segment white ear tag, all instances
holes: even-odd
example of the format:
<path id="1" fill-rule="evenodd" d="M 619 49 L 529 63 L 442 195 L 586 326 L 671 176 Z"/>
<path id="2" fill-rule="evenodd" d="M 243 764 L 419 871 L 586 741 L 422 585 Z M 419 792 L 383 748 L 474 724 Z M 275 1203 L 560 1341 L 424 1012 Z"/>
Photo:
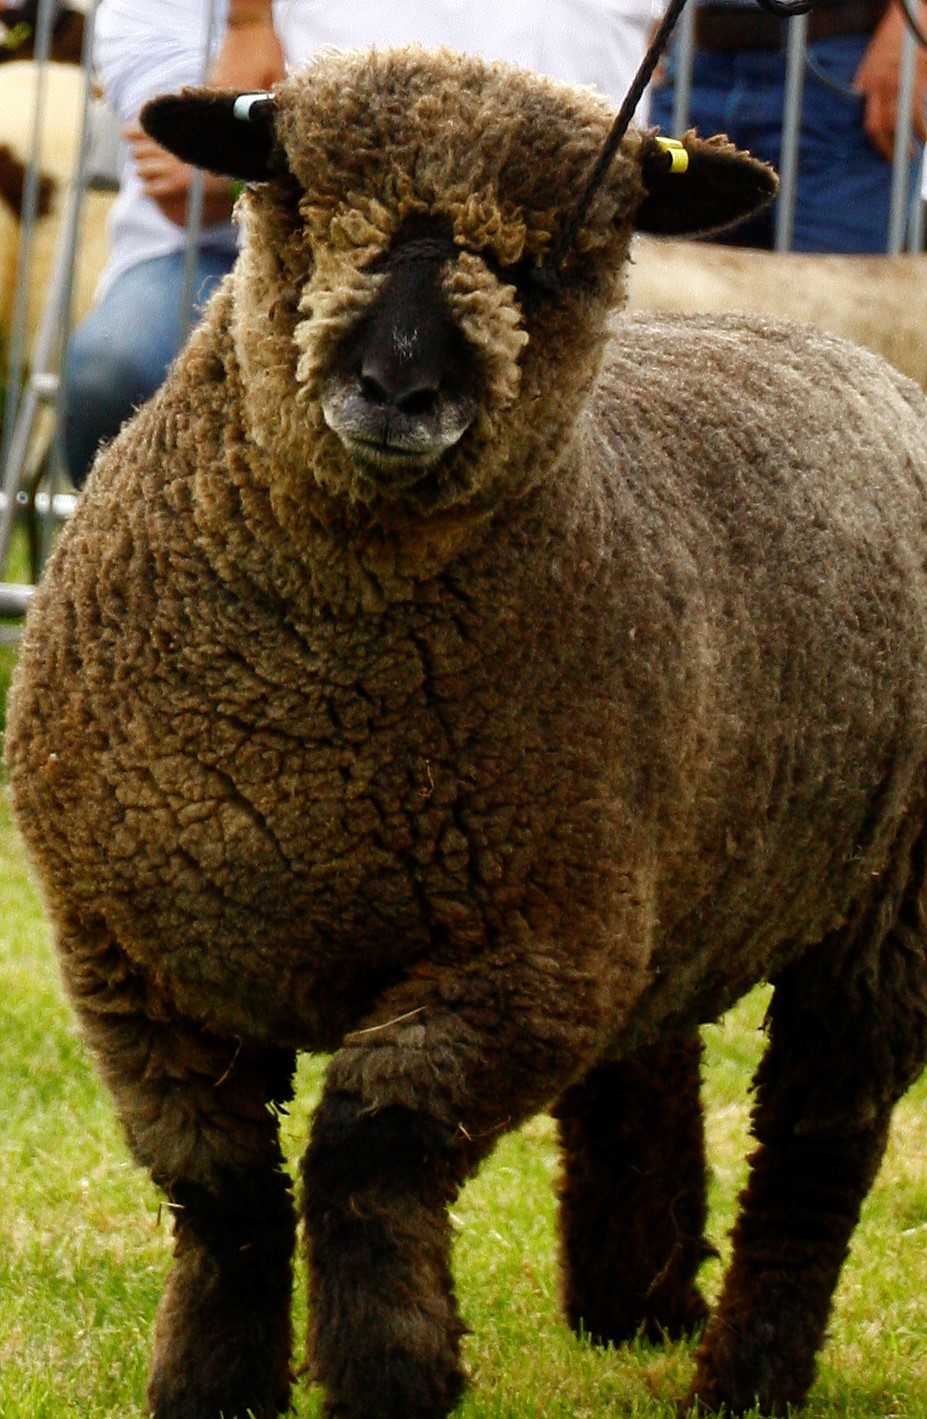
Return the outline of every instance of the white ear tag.
<path id="1" fill-rule="evenodd" d="M 255 104 L 271 100 L 272 96 L 269 92 L 259 91 L 240 95 L 235 99 L 232 112 L 235 119 L 247 122 L 251 122 L 251 111 Z"/>

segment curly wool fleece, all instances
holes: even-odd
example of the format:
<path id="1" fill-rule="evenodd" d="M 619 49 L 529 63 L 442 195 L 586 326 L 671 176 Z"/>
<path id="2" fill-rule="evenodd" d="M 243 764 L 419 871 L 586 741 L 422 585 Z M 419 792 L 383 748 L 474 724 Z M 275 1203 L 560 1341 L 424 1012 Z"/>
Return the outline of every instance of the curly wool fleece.
<path id="1" fill-rule="evenodd" d="M 616 319 L 630 227 L 645 200 L 647 135 L 630 135 L 593 207 L 558 290 L 524 297 L 515 266 L 536 268 L 583 182 L 610 120 L 594 97 L 473 60 L 409 53 L 328 58 L 280 87 L 274 173 L 244 198 L 245 252 L 162 389 L 102 454 L 33 601 L 10 705 L 7 753 L 15 809 L 48 895 L 66 983 L 138 1156 L 178 1205 L 178 1258 L 162 1313 L 150 1395 L 154 1414 L 274 1413 L 287 1397 L 290 1213 L 268 1101 L 283 1098 L 293 1049 L 337 1049 L 313 1130 L 305 1199 L 313 1291 L 313 1364 L 340 1416 L 442 1415 L 462 1386 L 445 1204 L 501 1132 L 663 1039 L 683 1040 L 759 978 L 777 980 L 771 1059 L 756 1112 L 769 1163 L 749 1217 L 814 1285 L 779 1293 L 738 1263 L 701 1361 L 695 1392 L 711 1404 L 798 1403 L 808 1385 L 843 1247 L 881 1149 L 890 1104 L 924 1061 L 922 838 L 927 799 L 927 421 L 922 393 L 864 353 L 810 332 L 749 320 Z M 377 290 L 376 258 L 422 215 L 448 224 L 463 255 L 445 285 L 473 351 L 478 418 L 429 475 L 441 498 L 380 488 L 323 421 L 319 379 Z M 610 1221 L 599 1333 L 609 1339 L 696 1313 L 700 1231 L 641 1248 L 626 1268 L 621 1209 Z M 688 1187 L 697 1220 L 703 1175 L 695 1158 L 663 1174 L 634 1165 L 638 1205 L 662 1238 Z M 570 1237 L 613 1193 L 569 1164 Z M 584 1324 L 598 1303 L 567 1243 L 569 1314 Z M 630 1115 L 619 1090 L 599 1123 L 611 1139 Z M 568 1157 L 596 1141 L 573 1107 Z M 840 1188 L 816 1189 L 823 1135 Z M 662 1275 L 677 1289 L 663 1310 L 650 1300 Z M 808 1212 L 844 1188 L 829 1219 Z M 794 1215 L 797 1241 L 774 1232 Z M 797 1187 L 795 1212 L 775 1199 Z"/>

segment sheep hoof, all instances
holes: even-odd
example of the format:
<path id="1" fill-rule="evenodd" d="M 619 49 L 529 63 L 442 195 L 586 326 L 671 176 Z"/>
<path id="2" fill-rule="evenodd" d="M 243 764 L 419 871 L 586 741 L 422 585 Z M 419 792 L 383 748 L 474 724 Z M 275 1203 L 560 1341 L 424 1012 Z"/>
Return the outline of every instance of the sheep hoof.
<path id="1" fill-rule="evenodd" d="M 231 1399 L 227 1390 L 221 1395 L 204 1393 L 202 1383 L 194 1372 L 187 1382 L 175 1374 L 166 1382 L 163 1377 L 153 1376 L 148 1388 L 148 1411 L 152 1419 L 274 1419 L 288 1412 L 290 1405 L 290 1386 L 289 1381 L 274 1394 L 268 1394 L 263 1400 L 255 1397 L 255 1391 L 249 1391 L 253 1397 L 244 1402 Z"/>
<path id="2" fill-rule="evenodd" d="M 148 1409 L 151 1419 L 274 1419 L 290 1410 L 291 1374 L 275 1385 L 259 1382 L 250 1384 L 241 1376 L 229 1375 L 224 1386 L 203 1385 L 202 1375 L 194 1368 L 180 1374 L 176 1365 L 167 1372 L 156 1369 L 148 1385 Z M 245 1380 L 240 1386 L 235 1381 L 239 1379 Z"/>
<path id="3" fill-rule="evenodd" d="M 709 1308 L 697 1286 L 688 1286 L 672 1297 L 648 1298 L 647 1304 L 621 1315 L 616 1313 L 584 1316 L 570 1323 L 576 1334 L 596 1345 L 617 1347 L 639 1338 L 653 1344 L 679 1341 L 699 1333 L 707 1320 Z"/>
<path id="4" fill-rule="evenodd" d="M 763 1403 L 757 1395 L 727 1398 L 722 1394 L 720 1386 L 709 1386 L 703 1390 L 697 1383 L 676 1407 L 677 1419 L 707 1419 L 711 1416 L 722 1416 L 727 1419 L 746 1414 L 767 1416 L 772 1419 L 785 1415 L 789 1407 Z"/>
<path id="5" fill-rule="evenodd" d="M 744 1335 L 728 1335 L 715 1346 L 719 1332 L 711 1327 L 698 1357 L 696 1374 L 682 1410 L 687 1415 L 714 1414 L 721 1411 L 730 1416 L 753 1413 L 769 1416 L 782 1416 L 803 1403 L 813 1377 L 813 1360 L 803 1365 L 798 1355 L 776 1354 L 774 1336 L 768 1335 L 769 1349 L 761 1351 L 746 1343 Z M 794 1358 L 794 1369 L 788 1362 Z"/>
<path id="6" fill-rule="evenodd" d="M 247 1304 L 247 1288 L 237 1308 L 219 1288 L 199 1304 L 176 1283 L 176 1272 L 160 1312 L 153 1363 L 148 1388 L 148 1407 L 152 1419 L 252 1419 L 274 1419 L 289 1409 L 292 1375 L 290 1365 L 290 1333 L 286 1307 L 266 1294 L 258 1297 L 253 1308 Z M 250 1298 L 259 1290 L 255 1282 Z"/>

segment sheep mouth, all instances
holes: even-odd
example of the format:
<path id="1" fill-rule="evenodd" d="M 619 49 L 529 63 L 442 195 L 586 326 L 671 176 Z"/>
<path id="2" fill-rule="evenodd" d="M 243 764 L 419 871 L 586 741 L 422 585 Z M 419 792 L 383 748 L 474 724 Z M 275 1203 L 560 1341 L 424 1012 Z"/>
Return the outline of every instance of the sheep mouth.
<path id="1" fill-rule="evenodd" d="M 404 473 L 413 479 L 432 468 L 445 451 L 444 447 L 421 447 L 407 446 L 401 442 L 381 441 L 339 434 L 343 446 L 359 461 L 389 474 L 401 478 Z"/>
<path id="2" fill-rule="evenodd" d="M 428 486 L 441 484 L 444 465 L 442 461 L 443 448 L 418 449 L 339 434 L 343 446 L 350 456 L 359 475 L 377 495 L 388 500 L 409 499 L 420 501 L 420 493 Z M 429 495 L 426 500 L 430 506 L 434 499 Z"/>
<path id="3" fill-rule="evenodd" d="M 394 447 L 342 439 L 343 444 L 353 457 L 355 465 L 372 492 L 389 501 L 401 499 L 412 504 L 422 512 L 429 513 L 458 500 L 465 491 L 465 486 L 441 457 L 441 453 L 415 453 Z"/>
<path id="4" fill-rule="evenodd" d="M 322 412 L 325 423 L 338 438 L 349 455 L 383 486 L 383 491 L 401 492 L 433 472 L 441 459 L 459 443 L 475 418 L 475 407 L 472 401 L 462 398 L 441 400 L 426 410 L 407 411 L 390 404 L 372 402 L 361 390 L 333 381 L 322 397 Z"/>

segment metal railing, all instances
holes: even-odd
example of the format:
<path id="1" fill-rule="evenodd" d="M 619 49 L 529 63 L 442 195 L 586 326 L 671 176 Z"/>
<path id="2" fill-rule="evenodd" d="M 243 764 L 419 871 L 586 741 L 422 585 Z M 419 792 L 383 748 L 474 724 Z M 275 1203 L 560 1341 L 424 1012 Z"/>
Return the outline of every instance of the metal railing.
<path id="1" fill-rule="evenodd" d="M 925 210 L 922 200 L 910 201 L 912 166 L 912 110 L 918 40 L 910 24 L 904 35 L 899 75 L 898 120 L 895 134 L 888 227 L 886 231 L 885 251 L 888 255 L 924 250 Z M 782 251 L 792 250 L 804 88 L 808 67 L 808 13 L 802 13 L 783 20 L 786 38 L 786 73 L 779 175 L 780 183 L 776 206 L 775 249 Z M 695 50 L 695 7 L 691 0 L 681 15 L 674 39 L 673 133 L 680 136 L 689 125 L 692 73 Z"/>

